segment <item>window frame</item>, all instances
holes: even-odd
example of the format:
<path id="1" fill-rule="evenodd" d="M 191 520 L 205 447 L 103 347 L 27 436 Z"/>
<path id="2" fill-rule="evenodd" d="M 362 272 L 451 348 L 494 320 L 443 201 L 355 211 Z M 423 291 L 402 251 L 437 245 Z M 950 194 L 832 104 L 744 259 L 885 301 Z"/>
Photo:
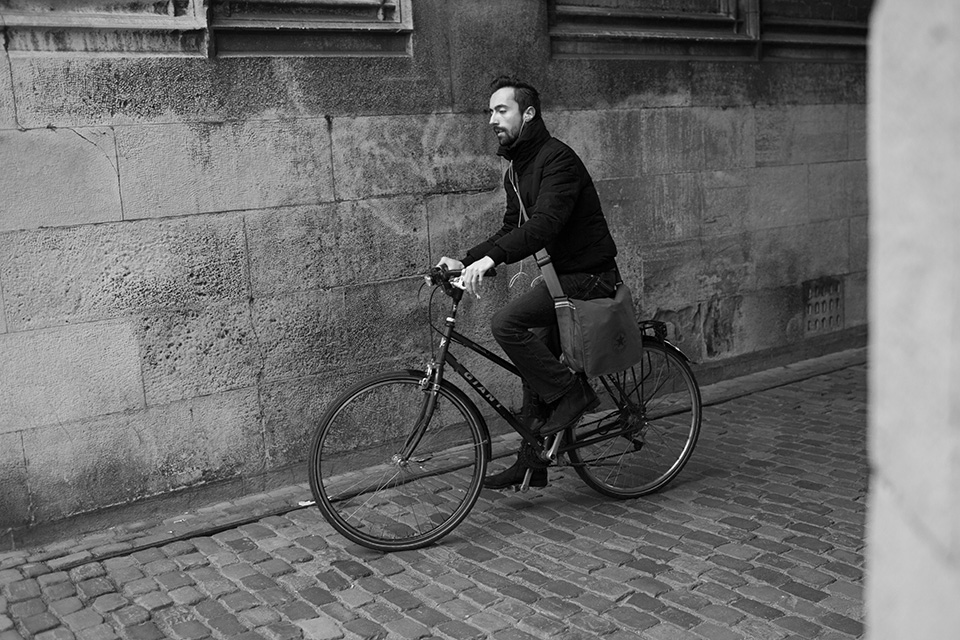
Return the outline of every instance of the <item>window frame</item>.
<path id="1" fill-rule="evenodd" d="M 0 0 L 0 28 L 9 54 L 16 57 L 51 54 L 141 55 L 158 56 L 412 56 L 412 0 L 267 0 L 244 3 L 267 10 L 245 17 L 222 17 L 217 13 L 222 0 L 170 0 L 167 15 L 149 9 L 157 3 L 146 2 L 130 11 L 128 0 L 104 0 L 100 3 L 92 2 L 80 7 L 47 6 L 38 2 L 35 8 L 6 8 Z M 279 14 L 291 8 L 298 8 L 304 17 L 297 20 L 267 17 L 272 9 Z M 388 10 L 391 19 L 378 20 L 368 17 L 379 8 Z M 273 49 L 258 50 L 258 44 L 272 43 Z M 226 50 L 221 45 L 225 39 L 233 45 Z M 343 19 L 331 19 L 330 15 L 341 15 Z"/>
<path id="2" fill-rule="evenodd" d="M 639 0 L 616 3 L 620 6 L 604 6 L 597 0 L 550 0 L 548 15 L 552 57 L 557 58 L 720 60 L 742 61 L 777 60 L 850 61 L 865 62 L 868 24 L 837 20 L 798 19 L 764 15 L 760 0 L 700 0 L 702 10 L 689 10 L 697 1 L 691 0 L 685 4 L 688 10 L 665 10 L 662 3 Z"/>

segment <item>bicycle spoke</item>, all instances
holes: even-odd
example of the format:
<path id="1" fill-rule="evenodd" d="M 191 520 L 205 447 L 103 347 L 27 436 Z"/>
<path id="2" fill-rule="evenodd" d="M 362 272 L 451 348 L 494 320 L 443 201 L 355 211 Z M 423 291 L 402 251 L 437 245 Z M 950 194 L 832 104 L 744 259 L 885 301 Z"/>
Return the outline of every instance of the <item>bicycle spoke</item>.
<path id="1" fill-rule="evenodd" d="M 457 390 L 443 386 L 429 405 L 423 400 L 429 396 L 419 385 L 423 375 L 412 371 L 381 375 L 347 390 L 328 412 L 313 444 L 311 459 L 311 486 L 321 511 L 338 531 L 357 543 L 381 550 L 413 549 L 431 543 L 445 535 L 464 518 L 479 495 L 489 445 L 485 443 L 485 429 L 469 401 Z"/>
<path id="2" fill-rule="evenodd" d="M 622 498 L 644 495 L 662 488 L 678 474 L 693 450 L 700 427 L 700 400 L 695 381 L 680 357 L 660 342 L 645 339 L 643 356 L 639 365 L 625 372 L 600 379 L 606 398 L 615 407 L 606 413 L 587 416 L 571 433 L 572 444 L 568 447 L 568 456 L 576 471 L 591 487 L 604 494 Z"/>

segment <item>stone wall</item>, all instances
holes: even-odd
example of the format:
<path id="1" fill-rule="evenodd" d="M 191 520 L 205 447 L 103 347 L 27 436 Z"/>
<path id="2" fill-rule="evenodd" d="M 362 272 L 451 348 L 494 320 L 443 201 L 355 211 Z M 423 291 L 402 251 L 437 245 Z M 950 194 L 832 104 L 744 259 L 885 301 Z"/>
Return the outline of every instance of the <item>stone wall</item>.
<path id="1" fill-rule="evenodd" d="M 344 385 L 373 371 L 424 364 L 431 349 L 417 275 L 443 255 L 457 255 L 498 226 L 504 197 L 494 139 L 484 116 L 490 78 L 506 70 L 541 86 L 547 127 L 579 152 L 596 180 L 620 249 L 620 264 L 646 316 L 669 321 L 672 338 L 701 365 L 703 379 L 864 340 L 866 320 L 865 68 L 857 61 L 602 58 L 551 54 L 549 2 L 417 0 L 409 56 L 380 57 L 99 55 L 93 52 L 4 50 L 0 65 L 0 525 L 9 544 L 24 531 L 88 512 L 207 486 L 212 491 L 253 491 L 275 482 L 305 481 L 302 466 L 314 419 Z M 481 301 L 465 304 L 464 329 L 485 337 L 488 316 L 511 292 L 504 276 Z M 512 404 L 519 402 L 514 383 L 468 358 Z"/>

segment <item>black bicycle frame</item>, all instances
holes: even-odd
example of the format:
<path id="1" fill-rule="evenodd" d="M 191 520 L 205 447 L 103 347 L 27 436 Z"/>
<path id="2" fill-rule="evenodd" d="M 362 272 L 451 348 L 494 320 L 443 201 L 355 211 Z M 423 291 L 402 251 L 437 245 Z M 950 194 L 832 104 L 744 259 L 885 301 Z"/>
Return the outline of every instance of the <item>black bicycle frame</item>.
<path id="1" fill-rule="evenodd" d="M 516 376 L 521 377 L 519 370 L 513 364 L 455 330 L 456 316 L 463 294 L 462 290 L 451 287 L 447 292 L 453 300 L 450 314 L 446 319 L 444 329 L 438 332 L 441 336 L 439 358 L 428 367 L 426 382 L 439 388 L 442 378 L 442 365 L 448 365 L 515 430 L 531 445 L 538 449 L 543 446 L 535 434 L 525 427 L 510 410 L 505 407 L 449 350 L 450 344 L 455 343 L 467 348 Z M 599 426 L 583 440 L 561 446 L 557 452 L 562 453 L 614 437 L 628 436 L 634 429 L 611 433 L 606 433 L 607 429 Z M 428 403 L 421 415 L 421 419 L 428 419 L 432 412 L 432 403 Z M 608 384 L 603 382 L 614 401 L 621 410 L 626 409 L 612 392 Z M 654 339 L 667 345 L 683 355 L 672 345 L 656 338 L 645 337 L 645 339 Z M 641 372 L 641 380 L 634 383 L 641 385 L 647 374 Z M 419 428 L 414 433 L 422 432 Z"/>
<path id="2" fill-rule="evenodd" d="M 444 328 L 441 332 L 440 355 L 428 370 L 428 379 L 433 378 L 432 383 L 438 386 L 442 379 L 442 367 L 439 363 L 449 366 L 515 430 L 531 445 L 535 447 L 541 446 L 536 436 L 519 421 L 514 414 L 499 401 L 449 350 L 450 344 L 455 343 L 467 348 L 516 376 L 521 377 L 519 370 L 510 362 L 455 330 L 456 317 L 463 291 L 456 289 L 451 295 L 453 302 L 450 314 L 446 319 Z"/>

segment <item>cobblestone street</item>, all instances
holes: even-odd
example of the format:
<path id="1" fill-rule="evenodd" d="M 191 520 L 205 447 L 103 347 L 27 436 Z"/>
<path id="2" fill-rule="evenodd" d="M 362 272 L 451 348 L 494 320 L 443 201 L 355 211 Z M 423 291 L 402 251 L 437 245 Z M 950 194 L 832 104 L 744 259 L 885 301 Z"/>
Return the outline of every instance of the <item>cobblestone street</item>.
<path id="1" fill-rule="evenodd" d="M 663 493 L 620 503 L 590 491 L 570 468 L 552 469 L 550 486 L 525 493 L 485 491 L 467 521 L 439 544 L 423 550 L 385 555 L 352 545 L 331 530 L 314 507 L 297 507 L 310 493 L 305 484 L 157 522 L 124 523 L 101 533 L 0 554 L 0 640 L 84 638 L 89 640 L 359 638 L 566 638 L 732 639 L 853 639 L 863 636 L 863 540 L 868 473 L 866 455 L 866 351 L 856 350 L 705 388 L 702 436 L 690 464 Z M 509 461 L 493 461 L 494 470 Z"/>

